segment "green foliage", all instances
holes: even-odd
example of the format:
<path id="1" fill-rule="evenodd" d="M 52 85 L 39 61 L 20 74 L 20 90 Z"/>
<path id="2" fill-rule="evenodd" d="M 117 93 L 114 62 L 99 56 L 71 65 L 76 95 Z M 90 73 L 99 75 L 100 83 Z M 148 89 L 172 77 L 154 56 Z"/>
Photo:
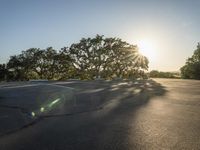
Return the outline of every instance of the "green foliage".
<path id="1" fill-rule="evenodd" d="M 181 70 L 181 74 L 182 78 L 189 79 L 196 79 L 200 80 L 200 43 L 198 43 L 197 48 L 194 52 L 192 56 L 193 57 L 188 58 L 185 65 L 179 70 Z"/>
<path id="2" fill-rule="evenodd" d="M 69 51 L 71 57 L 73 61 L 73 65 L 76 69 L 78 72 L 78 76 L 82 79 L 92 79 L 101 77 L 104 78 L 112 78 L 116 77 L 125 78 L 134 74 L 130 74 L 130 72 L 135 72 L 135 73 L 139 71 L 148 69 L 148 61 L 146 57 L 139 55 L 137 47 L 129 44 L 117 38 L 105 38 L 102 36 L 97 35 L 94 39 L 89 38 L 85 39 L 85 38 L 81 39 L 79 43 L 73 44 L 70 46 Z"/>
<path id="3" fill-rule="evenodd" d="M 67 54 L 66 55 L 64 50 L 60 52 L 58 52 L 51 47 L 49 47 L 43 50 L 36 48 L 31 48 L 25 51 L 24 51 L 19 55 L 15 56 L 11 56 L 9 61 L 7 65 L 7 67 L 11 75 L 10 77 L 9 75 L 9 79 L 14 80 L 19 80 L 38 79 L 42 79 L 57 80 L 63 77 L 63 75 L 67 73 L 69 70 L 69 65 L 70 59 L 68 55 Z"/>
<path id="4" fill-rule="evenodd" d="M 0 64 L 0 81 L 2 81 L 6 80 L 6 76 L 7 72 L 6 65 L 4 64 Z"/>
<path id="5" fill-rule="evenodd" d="M 31 48 L 25 51 L 18 55 L 12 56 L 7 64 L 8 75 L 8 79 L 13 80 L 45 79 L 54 80 L 65 80 L 69 78 L 89 79 L 102 78 L 111 79 L 116 77 L 119 78 L 132 78 L 145 77 L 145 72 L 148 68 L 148 60 L 146 57 L 139 54 L 137 46 L 128 44 L 128 43 L 118 38 L 104 38 L 104 36 L 97 35 L 96 37 L 92 38 L 83 38 L 77 43 L 72 44 L 70 47 L 65 47 L 58 51 L 50 47 L 43 49 L 35 48 Z"/>
<path id="6" fill-rule="evenodd" d="M 156 70 L 152 70 L 151 72 L 150 70 L 149 77 L 154 78 L 179 78 L 179 73 L 171 72 L 161 72 Z"/>

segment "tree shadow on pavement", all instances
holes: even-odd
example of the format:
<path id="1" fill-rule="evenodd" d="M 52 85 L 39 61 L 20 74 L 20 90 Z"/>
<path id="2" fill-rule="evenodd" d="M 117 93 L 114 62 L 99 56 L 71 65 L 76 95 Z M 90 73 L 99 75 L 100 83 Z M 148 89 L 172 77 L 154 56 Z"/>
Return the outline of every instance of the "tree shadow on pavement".
<path id="1" fill-rule="evenodd" d="M 134 126 L 134 121 L 137 116 L 139 109 L 148 105 L 152 98 L 165 95 L 167 91 L 165 87 L 153 80 L 141 80 L 139 81 L 98 81 L 84 82 L 80 83 L 80 81 L 63 85 L 77 89 L 77 104 L 83 105 L 82 110 L 79 112 L 86 110 L 94 110 L 84 113 L 76 114 L 69 116 L 58 116 L 44 119 L 44 120 L 27 129 L 4 138 L 0 140 L 0 146 L 3 142 L 4 147 L 0 147 L 0 149 L 39 149 L 47 149 L 51 150 L 55 149 L 60 150 L 81 150 L 106 149 L 110 150 L 115 149 L 121 150 L 134 149 L 129 142 L 130 134 L 132 126 Z"/>
<path id="2" fill-rule="evenodd" d="M 105 108 L 105 111 L 102 111 L 102 117 L 100 112 L 96 115 L 101 118 L 99 122 L 94 124 L 94 128 L 93 134 L 98 135 L 93 145 L 95 149 L 118 149 L 120 150 L 133 149 L 133 143 L 129 143 L 130 134 L 132 126 L 134 126 L 134 121 L 138 114 L 138 110 L 148 104 L 152 98 L 165 95 L 167 91 L 165 87 L 153 80 L 146 81 L 139 81 L 138 83 L 132 82 L 128 84 L 121 84 L 119 88 L 115 91 L 110 92 L 106 100 L 108 104 L 107 108 Z M 86 148 L 90 149 L 92 147 L 86 147 Z M 139 91 L 136 94 L 135 91 Z M 103 121 L 103 127 L 101 125 Z M 100 129 L 94 129 L 98 127 Z M 134 137 L 134 134 L 130 135 Z M 110 99 L 110 102 L 107 100 Z M 116 85 L 116 83 L 113 84 Z"/>

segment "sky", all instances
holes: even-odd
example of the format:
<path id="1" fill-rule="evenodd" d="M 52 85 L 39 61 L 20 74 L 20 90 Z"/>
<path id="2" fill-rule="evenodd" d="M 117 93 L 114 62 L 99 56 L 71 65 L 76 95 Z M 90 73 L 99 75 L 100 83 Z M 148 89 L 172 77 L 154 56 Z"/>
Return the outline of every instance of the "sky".
<path id="1" fill-rule="evenodd" d="M 18 54 L 23 50 L 34 47 L 39 48 L 46 48 L 51 46 L 58 50 L 63 47 L 79 41 L 83 37 L 95 37 L 96 34 L 103 35 L 106 37 L 117 37 L 131 44 L 138 45 L 143 49 L 143 54 L 148 56 L 150 61 L 149 70 L 172 71 L 178 71 L 184 64 L 186 59 L 192 55 L 200 39 L 200 1 L 198 0 L 97 0 L 15 0 L 0 0 L 0 63 L 5 63 L 9 60 L 9 56 Z"/>

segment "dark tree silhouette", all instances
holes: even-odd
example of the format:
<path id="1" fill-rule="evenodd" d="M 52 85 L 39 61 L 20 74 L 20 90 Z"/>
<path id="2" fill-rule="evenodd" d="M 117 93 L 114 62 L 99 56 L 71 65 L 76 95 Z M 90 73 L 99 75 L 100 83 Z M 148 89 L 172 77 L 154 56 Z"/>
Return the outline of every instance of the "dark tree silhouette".
<path id="1" fill-rule="evenodd" d="M 6 80 L 7 76 L 5 75 L 7 75 L 7 71 L 6 66 L 5 64 L 0 64 L 0 81 L 2 81 Z"/>
<path id="2" fill-rule="evenodd" d="M 102 36 L 97 35 L 95 38 L 89 38 L 85 39 L 85 38 L 81 39 L 79 43 L 74 44 L 73 43 L 69 49 L 69 52 L 73 61 L 74 67 L 78 70 L 79 74 L 79 77 L 84 78 L 90 79 L 102 77 L 105 78 L 110 78 L 117 77 L 124 78 L 126 77 L 134 74 L 130 74 L 131 71 L 137 73 L 135 72 L 140 72 L 148 69 L 148 60 L 146 57 L 139 54 L 137 46 L 131 45 L 126 42 L 125 42 L 118 38 L 105 38 Z"/>
<path id="3" fill-rule="evenodd" d="M 111 79 L 116 77 L 119 78 L 129 78 L 144 77 L 145 72 L 148 68 L 148 60 L 146 57 L 139 54 L 137 46 L 128 44 L 128 43 L 118 38 L 106 38 L 103 36 L 98 35 L 93 38 L 83 38 L 77 43 L 72 44 L 69 48 L 65 47 L 58 51 L 50 47 L 45 49 L 33 48 L 23 51 L 18 55 L 11 56 L 6 68 L 8 71 L 7 73 L 8 79 L 15 80 L 43 79 L 56 80 L 64 80 L 70 78 L 90 79 L 101 78 Z"/>
<path id="4" fill-rule="evenodd" d="M 200 43 L 198 43 L 197 48 L 194 52 L 192 56 L 193 57 L 188 58 L 185 65 L 180 69 L 181 71 L 182 78 L 189 79 L 196 79 L 200 80 Z"/>

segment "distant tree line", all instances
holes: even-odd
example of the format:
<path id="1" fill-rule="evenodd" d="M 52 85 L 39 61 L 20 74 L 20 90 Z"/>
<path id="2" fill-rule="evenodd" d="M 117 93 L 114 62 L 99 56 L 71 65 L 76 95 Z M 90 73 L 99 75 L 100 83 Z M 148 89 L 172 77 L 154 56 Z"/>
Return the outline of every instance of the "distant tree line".
<path id="1" fill-rule="evenodd" d="M 153 70 L 149 72 L 148 75 L 150 78 L 180 78 L 180 73 L 176 72 L 166 72 L 155 70 Z"/>
<path id="2" fill-rule="evenodd" d="M 200 80 L 200 43 L 198 43 L 197 48 L 194 52 L 191 58 L 190 56 L 186 61 L 185 65 L 179 70 L 181 70 L 181 74 L 182 78 L 187 79 L 196 79 Z"/>
<path id="3" fill-rule="evenodd" d="M 177 72 L 162 72 L 155 70 L 150 71 L 148 74 L 149 77 L 156 78 L 175 78 L 192 79 L 196 79 L 200 80 L 200 42 L 199 44 L 198 42 L 197 47 L 192 56 L 187 59 L 185 64 L 184 66 L 180 68 L 180 74 Z"/>
<path id="4" fill-rule="evenodd" d="M 17 80 L 44 79 L 55 80 L 65 80 L 70 78 L 83 79 L 88 79 L 103 78 L 107 79 L 118 78 L 133 78 L 144 77 L 146 76 L 145 72 L 148 68 L 148 59 L 140 54 L 139 54 L 137 45 L 132 45 L 118 38 L 106 38 L 103 36 L 98 35 L 93 38 L 83 38 L 77 43 L 72 44 L 70 47 L 63 47 L 58 51 L 51 47 L 45 49 L 35 48 L 31 48 L 21 52 L 20 54 L 11 56 L 7 64 L 0 64 L 0 80 L 14 81 Z"/>

